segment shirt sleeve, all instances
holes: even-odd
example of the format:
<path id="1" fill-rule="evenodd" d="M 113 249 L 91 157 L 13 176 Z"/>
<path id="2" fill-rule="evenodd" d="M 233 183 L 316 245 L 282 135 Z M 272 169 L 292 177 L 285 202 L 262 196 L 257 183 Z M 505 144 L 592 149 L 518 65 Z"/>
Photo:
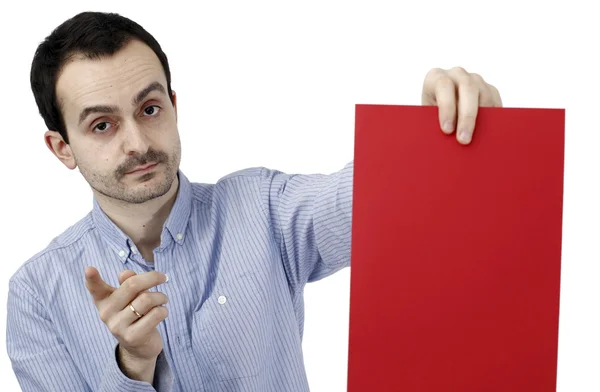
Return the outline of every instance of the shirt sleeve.
<path id="1" fill-rule="evenodd" d="M 120 369 L 117 362 L 117 357 L 118 343 L 113 351 L 114 355 L 113 360 L 109 361 L 104 371 L 104 376 L 98 390 L 103 392 L 114 391 L 118 392 L 141 391 L 147 391 L 168 392 L 172 391 L 173 381 L 173 376 L 163 350 L 158 356 L 155 371 L 153 386 L 148 383 L 129 379 Z"/>
<path id="2" fill-rule="evenodd" d="M 7 349 L 13 369 L 23 392 L 93 391 L 75 365 L 64 344 L 56 332 L 46 310 L 30 288 L 20 282 L 10 279 L 7 309 Z M 98 392 L 117 392 L 150 391 L 167 392 L 172 390 L 173 379 L 167 361 L 159 356 L 155 376 L 155 387 L 146 382 L 135 381 L 126 377 L 117 365 L 115 350 L 114 361 L 109 362 L 103 372 Z"/>
<path id="3" fill-rule="evenodd" d="M 332 174 L 286 174 L 276 170 L 264 169 L 261 190 L 261 195 L 267 207 L 267 214 L 275 240 L 279 246 L 286 271 L 291 284 L 296 288 L 300 287 L 309 282 L 317 281 L 334 273 L 345 267 L 350 266 L 353 182 L 353 160 L 341 170 Z"/>

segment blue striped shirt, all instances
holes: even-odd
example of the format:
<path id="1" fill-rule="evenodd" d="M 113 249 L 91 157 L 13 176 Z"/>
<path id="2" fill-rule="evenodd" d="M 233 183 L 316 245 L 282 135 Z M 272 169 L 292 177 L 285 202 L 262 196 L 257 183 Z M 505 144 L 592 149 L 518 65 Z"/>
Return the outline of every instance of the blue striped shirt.
<path id="1" fill-rule="evenodd" d="M 353 161 L 333 174 L 288 174 L 265 168 L 251 168 L 231 173 L 213 184 L 192 183 L 179 170 L 179 187 L 175 203 L 163 228 L 160 246 L 154 250 L 154 262 L 145 261 L 132 241 L 104 213 L 95 199 L 90 213 L 57 237 L 43 250 L 32 257 L 11 277 L 9 287 L 7 330 L 7 349 L 15 373 L 24 391 L 218 391 L 255 392 L 310 391 L 303 362 L 302 346 L 304 315 L 303 291 L 306 284 L 326 277 L 350 265 Z M 140 273 L 156 270 L 168 274 L 169 282 L 152 288 L 169 296 L 169 317 L 158 325 L 164 347 L 157 361 L 154 384 L 128 379 L 120 370 L 116 361 L 117 340 L 101 320 L 85 285 L 84 268 L 89 265 L 96 267 L 107 284 L 118 287 L 118 273 L 126 268 Z"/>

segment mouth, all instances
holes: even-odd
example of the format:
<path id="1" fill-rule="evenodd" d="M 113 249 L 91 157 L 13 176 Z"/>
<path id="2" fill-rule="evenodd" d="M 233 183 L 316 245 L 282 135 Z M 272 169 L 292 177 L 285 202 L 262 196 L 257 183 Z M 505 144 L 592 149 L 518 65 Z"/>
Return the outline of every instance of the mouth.
<path id="1" fill-rule="evenodd" d="M 131 171 L 125 173 L 126 175 L 137 174 L 143 174 L 148 172 L 154 169 L 158 164 L 159 163 L 152 163 L 142 166 L 140 166 Z"/>

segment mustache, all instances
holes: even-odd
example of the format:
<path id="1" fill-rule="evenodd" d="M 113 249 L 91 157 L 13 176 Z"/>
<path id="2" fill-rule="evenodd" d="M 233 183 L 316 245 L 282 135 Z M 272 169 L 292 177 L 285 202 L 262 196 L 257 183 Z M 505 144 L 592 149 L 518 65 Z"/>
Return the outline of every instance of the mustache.
<path id="1" fill-rule="evenodd" d="M 156 150 L 150 148 L 146 153 L 142 155 L 134 156 L 129 159 L 117 168 L 116 173 L 117 178 L 123 177 L 126 173 L 131 171 L 135 169 L 136 167 L 148 164 L 149 163 L 164 163 L 168 161 L 168 156 L 165 152 Z"/>

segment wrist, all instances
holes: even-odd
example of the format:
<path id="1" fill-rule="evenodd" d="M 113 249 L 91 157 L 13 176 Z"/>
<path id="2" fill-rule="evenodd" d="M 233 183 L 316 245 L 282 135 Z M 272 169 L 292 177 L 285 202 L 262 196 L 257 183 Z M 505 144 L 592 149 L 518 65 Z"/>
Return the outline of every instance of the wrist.
<path id="1" fill-rule="evenodd" d="M 152 385 L 153 383 L 157 357 L 148 359 L 142 359 L 133 355 L 119 345 L 117 352 L 117 362 L 120 369 L 125 376 L 133 380 L 147 382 Z"/>

